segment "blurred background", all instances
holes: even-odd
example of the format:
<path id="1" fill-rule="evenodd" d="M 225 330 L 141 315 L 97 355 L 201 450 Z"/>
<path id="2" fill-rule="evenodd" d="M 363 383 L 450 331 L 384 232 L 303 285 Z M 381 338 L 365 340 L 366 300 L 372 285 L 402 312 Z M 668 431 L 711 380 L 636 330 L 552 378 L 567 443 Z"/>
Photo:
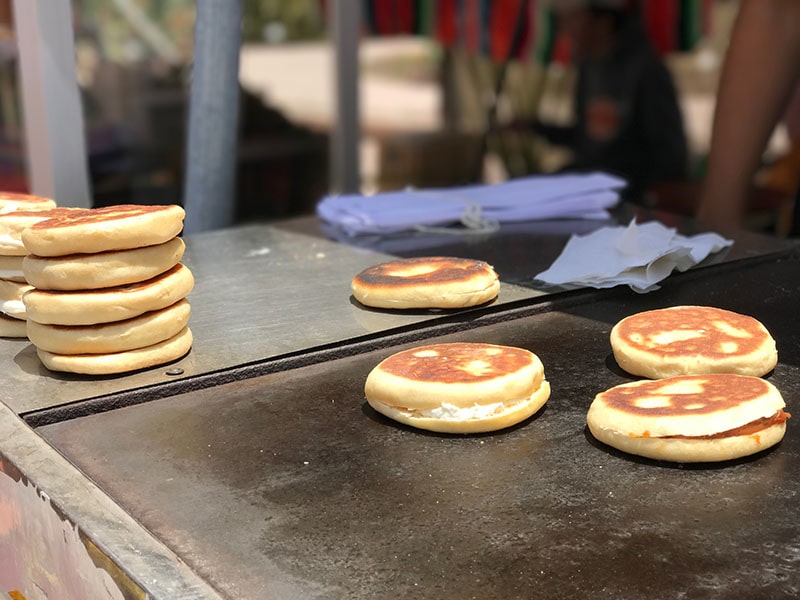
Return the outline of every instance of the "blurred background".
<path id="1" fill-rule="evenodd" d="M 406 187 L 447 186 L 558 171 L 573 159 L 568 148 L 551 143 L 531 124 L 541 121 L 559 125 L 575 122 L 576 46 L 551 2 L 529 0 L 521 26 L 518 0 L 368 0 L 357 3 L 362 18 L 359 51 L 360 134 L 359 151 L 360 190 L 365 193 Z M 182 203 L 188 94 L 193 58 L 194 0 L 72 0 L 77 69 L 83 108 L 93 205 Z M 239 78 L 240 101 L 235 200 L 237 221 L 272 219 L 312 213 L 318 200 L 330 190 L 330 135 L 336 119 L 333 85 L 334 62 L 327 3 L 323 0 L 244 0 Z M 646 36 L 673 78 L 688 151 L 686 172 L 638 189 L 635 202 L 691 214 L 704 175 L 720 65 L 739 3 L 734 0 L 643 0 L 638 7 Z M 0 0 L 0 190 L 28 190 L 12 0 Z M 747 223 L 753 228 L 777 231 L 797 180 L 797 152 L 783 124 L 774 133 L 756 183 L 761 195 Z"/>

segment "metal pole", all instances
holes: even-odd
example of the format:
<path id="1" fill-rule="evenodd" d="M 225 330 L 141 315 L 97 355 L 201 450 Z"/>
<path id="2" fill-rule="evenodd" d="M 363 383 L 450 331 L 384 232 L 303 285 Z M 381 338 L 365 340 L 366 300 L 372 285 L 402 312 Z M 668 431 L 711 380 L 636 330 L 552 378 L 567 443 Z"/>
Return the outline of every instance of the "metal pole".
<path id="1" fill-rule="evenodd" d="M 333 191 L 344 193 L 357 193 L 360 189 L 359 147 L 360 137 L 359 112 L 359 70 L 358 53 L 361 21 L 360 10 L 360 2 L 349 0 L 330 0 L 328 4 L 335 58 L 334 73 L 335 120 L 332 131 L 330 154 L 332 187 Z"/>
<path id="2" fill-rule="evenodd" d="M 185 232 L 190 233 L 224 227 L 233 223 L 235 215 L 235 174 L 238 131 L 239 95 L 238 71 L 241 40 L 242 0 L 198 0 L 196 6 L 194 53 L 188 126 L 186 175 L 184 205 L 186 211 Z"/>
<path id="3" fill-rule="evenodd" d="M 31 193 L 54 198 L 62 206 L 91 207 L 84 125 L 81 101 L 77 82 L 72 12 L 70 0 L 14 0 L 14 17 L 19 50 L 19 60 L 28 176 Z"/>

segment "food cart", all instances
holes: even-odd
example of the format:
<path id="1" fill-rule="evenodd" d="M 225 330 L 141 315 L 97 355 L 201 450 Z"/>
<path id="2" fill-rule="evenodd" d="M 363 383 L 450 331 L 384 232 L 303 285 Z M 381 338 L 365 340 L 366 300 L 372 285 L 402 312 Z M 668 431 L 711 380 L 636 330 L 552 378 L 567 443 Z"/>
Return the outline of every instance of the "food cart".
<path id="1" fill-rule="evenodd" d="M 786 597 L 800 593 L 800 526 L 793 513 L 800 490 L 800 442 L 792 419 L 782 444 L 758 455 L 727 463 L 690 465 L 662 463 L 619 453 L 593 440 L 584 419 L 594 394 L 632 378 L 616 366 L 607 337 L 614 322 L 634 312 L 680 304 L 706 304 L 753 315 L 763 322 L 777 340 L 780 363 L 769 376 L 793 413 L 800 384 L 800 257 L 796 243 L 744 232 L 732 236 L 734 245 L 687 272 L 670 276 L 658 291 L 638 295 L 627 288 L 566 290 L 542 285 L 531 278 L 554 261 L 571 233 L 600 225 L 577 222 L 504 224 L 497 232 L 464 237 L 415 233 L 402 238 L 372 238 L 360 246 L 327 240 L 312 216 L 266 225 L 249 225 L 186 236 L 185 264 L 195 273 L 191 322 L 195 340 L 191 353 L 176 363 L 121 376 L 96 378 L 47 372 L 27 341 L 0 340 L 4 384 L 0 388 L 0 555 L 0 574 L 28 586 L 0 590 L 11 597 L 176 598 L 499 598 Z M 541 357 L 553 394 L 540 413 L 510 429 L 482 435 L 439 435 L 398 425 L 369 409 L 363 394 L 364 377 L 380 360 L 402 348 L 439 341 L 480 341 L 526 347 Z M 364 308 L 350 297 L 350 279 L 360 270 L 394 256 L 455 255 L 490 261 L 501 276 L 501 292 L 495 303 L 457 311 L 383 311 Z M 694 223 L 624 205 L 614 215 L 619 223 L 656 217 L 691 234 Z"/>

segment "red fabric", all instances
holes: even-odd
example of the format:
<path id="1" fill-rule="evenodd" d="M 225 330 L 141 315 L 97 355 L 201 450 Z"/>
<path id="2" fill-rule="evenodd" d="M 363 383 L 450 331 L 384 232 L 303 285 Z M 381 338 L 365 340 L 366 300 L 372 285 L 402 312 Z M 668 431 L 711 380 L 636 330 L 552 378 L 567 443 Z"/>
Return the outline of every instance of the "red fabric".
<path id="1" fill-rule="evenodd" d="M 415 11 L 414 0 L 395 0 L 395 33 L 402 34 L 410 34 L 414 33 L 414 21 Z"/>
<path id="2" fill-rule="evenodd" d="M 381 35 L 388 35 L 393 33 L 393 18 L 394 0 L 371 0 L 373 4 L 373 10 L 376 34 Z"/>
<path id="3" fill-rule="evenodd" d="M 570 38 L 565 35 L 556 35 L 553 45 L 551 62 L 563 65 L 569 65 L 572 59 L 572 44 Z"/>
<path id="4" fill-rule="evenodd" d="M 519 4 L 525 0 L 493 0 L 491 3 L 491 10 L 489 16 L 489 53 L 492 59 L 499 62 L 503 61 L 507 58 L 509 50 L 513 40 L 513 35 L 516 23 L 516 19 L 519 9 Z"/>
<path id="5" fill-rule="evenodd" d="M 450 46 L 456 43 L 458 37 L 457 16 L 457 12 L 458 0 L 438 0 L 436 12 L 436 24 L 435 31 L 437 39 L 446 46 Z"/>
<path id="6" fill-rule="evenodd" d="M 437 0 L 436 5 L 434 35 L 439 42 L 446 46 L 450 46 L 459 43 L 468 51 L 474 53 L 484 52 L 496 61 L 506 60 L 512 42 L 520 3 L 527 2 L 531 8 L 523 23 L 522 40 L 514 58 L 525 58 L 536 42 L 534 38 L 535 26 L 536 0 L 458 0 Z M 488 14 L 482 14 L 482 7 L 488 5 Z"/>
<path id="7" fill-rule="evenodd" d="M 533 37 L 533 22 L 530 15 L 530 10 L 528 10 L 524 20 L 523 28 L 522 39 L 515 58 L 520 59 L 525 59 L 528 55 L 530 45 L 534 42 Z M 535 2 L 528 2 L 528 6 L 535 5 Z M 525 2 L 527 0 L 518 0 L 521 2 Z"/>
<path id="8" fill-rule="evenodd" d="M 481 29 L 484 25 L 481 18 L 481 4 L 480 0 L 463 0 L 464 13 L 463 16 L 464 38 L 464 47 L 470 52 L 475 53 L 481 50 L 480 43 L 481 33 Z"/>
<path id="9" fill-rule="evenodd" d="M 672 0 L 649 0 L 643 3 L 642 9 L 644 24 L 652 42 L 658 51 L 662 53 L 671 52 L 677 49 L 677 39 L 679 12 L 679 3 Z"/>

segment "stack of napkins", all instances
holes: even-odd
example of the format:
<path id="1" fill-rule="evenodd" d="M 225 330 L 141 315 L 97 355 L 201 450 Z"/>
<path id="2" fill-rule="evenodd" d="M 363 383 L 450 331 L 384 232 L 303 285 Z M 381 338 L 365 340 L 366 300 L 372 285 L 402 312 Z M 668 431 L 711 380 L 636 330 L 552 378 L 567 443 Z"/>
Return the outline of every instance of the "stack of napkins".
<path id="1" fill-rule="evenodd" d="M 340 228 L 352 237 L 361 234 L 386 234 L 410 230 L 461 224 L 469 229 L 490 230 L 497 227 L 497 223 L 550 219 L 605 219 L 609 217 L 608 210 L 618 203 L 620 190 L 625 186 L 624 180 L 601 173 L 592 174 L 536 176 L 516 179 L 494 185 L 478 185 L 455 188 L 414 190 L 380 193 L 373 196 L 347 195 L 326 197 L 317 205 L 317 213 L 323 220 Z"/>
<path id="2" fill-rule="evenodd" d="M 634 220 L 626 227 L 604 227 L 584 236 L 572 236 L 562 252 L 550 268 L 534 277 L 546 283 L 571 287 L 584 287 L 605 288 L 628 284 L 636 292 L 647 292 L 658 288 L 657 284 L 671 274 L 673 270 L 684 271 L 700 262 L 711 254 L 731 245 L 733 242 L 713 233 L 702 234 L 689 237 L 677 234 L 675 229 L 668 228 L 656 221 L 637 225 Z"/>

